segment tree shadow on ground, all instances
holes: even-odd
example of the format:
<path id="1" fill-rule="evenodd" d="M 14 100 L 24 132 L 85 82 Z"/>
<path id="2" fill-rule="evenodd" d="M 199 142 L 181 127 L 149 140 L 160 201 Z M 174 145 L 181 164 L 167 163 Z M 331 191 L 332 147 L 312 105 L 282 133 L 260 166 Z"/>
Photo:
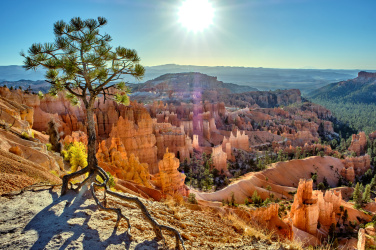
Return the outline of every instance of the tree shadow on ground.
<path id="1" fill-rule="evenodd" d="M 117 234 L 117 228 L 114 228 L 112 234 L 101 242 L 98 230 L 91 228 L 88 224 L 91 217 L 85 210 L 88 209 L 95 211 L 99 208 L 94 204 L 88 205 L 84 205 L 85 201 L 92 198 L 91 193 L 83 191 L 78 194 L 72 191 L 63 196 L 59 197 L 57 193 L 50 190 L 53 201 L 50 205 L 46 207 L 33 217 L 31 221 L 24 227 L 23 234 L 31 230 L 36 231 L 38 238 L 30 249 L 34 250 L 50 248 L 59 249 L 65 249 L 69 247 L 89 249 L 104 249 L 110 245 L 116 245 L 121 248 L 130 249 L 131 240 L 125 228 L 123 233 Z M 150 241 L 146 240 L 134 246 L 137 249 L 153 249 L 158 248 L 158 244 L 155 239 Z M 82 219 L 76 224 L 67 222 L 71 219 Z"/>

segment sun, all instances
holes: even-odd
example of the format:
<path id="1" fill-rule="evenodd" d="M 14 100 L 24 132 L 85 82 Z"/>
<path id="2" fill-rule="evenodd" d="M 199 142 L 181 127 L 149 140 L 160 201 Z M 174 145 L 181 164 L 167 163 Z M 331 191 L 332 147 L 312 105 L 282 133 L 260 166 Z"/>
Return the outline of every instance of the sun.
<path id="1" fill-rule="evenodd" d="M 182 5 L 179 9 L 179 22 L 189 30 L 194 31 L 200 31 L 205 29 L 211 25 L 214 15 L 214 10 L 211 4 L 208 0 L 185 0 Z"/>

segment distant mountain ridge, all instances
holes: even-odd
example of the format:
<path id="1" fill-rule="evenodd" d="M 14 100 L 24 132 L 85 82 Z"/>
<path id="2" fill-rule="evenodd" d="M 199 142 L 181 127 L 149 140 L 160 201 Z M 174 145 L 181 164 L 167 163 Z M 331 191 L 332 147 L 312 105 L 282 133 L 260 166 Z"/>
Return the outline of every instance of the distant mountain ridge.
<path id="1" fill-rule="evenodd" d="M 198 72 L 209 75 L 217 76 L 219 81 L 228 82 L 240 85 L 249 86 L 261 90 L 292 89 L 300 89 L 304 94 L 333 82 L 336 82 L 354 78 L 357 74 L 359 70 L 343 70 L 321 69 L 285 69 L 273 68 L 251 67 L 210 66 L 179 65 L 175 64 L 166 64 L 168 65 L 150 66 L 146 66 L 145 75 L 143 79 L 144 82 L 151 80 L 168 73 L 194 72 Z M 0 66 L 0 80 L 17 81 L 21 79 L 32 80 L 41 80 L 45 79 L 44 75 L 45 71 L 41 69 L 34 71 L 27 71 L 21 66 L 16 66 Z M 124 80 L 129 82 L 139 84 L 130 76 L 125 76 Z"/>
<path id="2" fill-rule="evenodd" d="M 332 111 L 340 123 L 335 122 L 334 127 L 338 126 L 338 124 L 344 124 L 348 125 L 349 129 L 343 130 L 342 135 L 350 136 L 355 131 L 364 131 L 368 134 L 376 130 L 376 73 L 367 72 L 361 71 L 356 78 L 345 81 L 343 81 L 332 83 L 310 93 L 308 97 L 311 101 L 322 105 Z"/>
<path id="3" fill-rule="evenodd" d="M 133 85 L 133 92 L 139 91 L 143 92 L 150 91 L 155 91 L 164 92 L 168 91 L 181 92 L 187 92 L 211 90 L 217 90 L 226 89 L 230 91 L 230 93 L 240 93 L 252 91 L 257 91 L 257 89 L 252 87 L 239 85 L 230 83 L 225 83 L 221 81 L 218 81 L 217 77 L 204 74 L 197 72 L 188 72 L 184 73 L 165 74 L 141 84 Z"/>
<path id="4" fill-rule="evenodd" d="M 308 97 L 315 99 L 328 99 L 334 101 L 338 100 L 343 102 L 362 103 L 368 104 L 372 103 L 376 104 L 376 73 L 361 71 L 356 78 L 345 81 L 330 84 L 309 93 Z"/>

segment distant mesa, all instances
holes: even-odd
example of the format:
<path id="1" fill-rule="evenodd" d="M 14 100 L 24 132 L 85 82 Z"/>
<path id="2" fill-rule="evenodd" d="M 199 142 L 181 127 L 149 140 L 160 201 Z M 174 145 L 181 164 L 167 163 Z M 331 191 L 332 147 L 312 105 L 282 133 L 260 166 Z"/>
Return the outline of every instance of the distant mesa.
<path id="1" fill-rule="evenodd" d="M 376 78 L 376 73 L 366 72 L 364 71 L 360 71 L 358 74 L 359 79 L 360 77 L 369 78 Z"/>
<path id="2" fill-rule="evenodd" d="M 168 91 L 181 92 L 188 92 L 208 90 L 227 90 L 231 93 L 238 93 L 250 91 L 257 91 L 257 89 L 252 87 L 239 85 L 230 83 L 225 83 L 219 80 L 214 76 L 210 76 L 202 73 L 196 72 L 185 72 L 181 73 L 170 73 L 162 75 L 152 80 L 146 81 L 145 83 L 139 84 L 135 86 L 134 91 L 142 91 L 140 92 L 149 91 L 164 92 Z"/>

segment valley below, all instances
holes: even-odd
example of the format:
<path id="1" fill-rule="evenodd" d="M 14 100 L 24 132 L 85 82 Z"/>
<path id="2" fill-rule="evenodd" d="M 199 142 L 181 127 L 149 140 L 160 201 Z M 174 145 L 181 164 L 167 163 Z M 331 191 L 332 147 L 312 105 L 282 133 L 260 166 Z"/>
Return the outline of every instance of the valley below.
<path id="1" fill-rule="evenodd" d="M 329 96 L 327 86 L 310 96 L 308 101 L 299 88 L 262 91 L 257 87 L 226 83 L 216 77 L 199 72 L 162 74 L 141 84 L 133 85 L 128 106 L 100 96 L 94 102 L 94 123 L 97 142 L 95 146 L 98 165 L 110 176 L 109 189 L 139 199 L 158 223 L 175 228 L 180 234 L 187 249 L 313 249 L 373 249 L 376 245 L 376 131 L 373 123 L 367 124 L 365 129 L 350 125 L 325 105 L 325 100 L 335 102 L 345 100 L 336 88 L 366 81 L 368 85 L 362 93 L 373 86 L 374 76 L 361 73 L 356 79 L 332 84 L 333 94 Z M 78 195 L 72 190 L 62 197 L 60 191 L 63 176 L 87 167 L 87 146 L 88 142 L 87 111 L 83 102 L 73 106 L 63 91 L 56 95 L 4 86 L 0 88 L 0 209 L 0 249 L 52 249 L 61 248 L 88 249 L 171 249 L 175 247 L 175 235 L 163 229 L 165 240 L 156 239 L 151 225 L 137 205 L 114 197 L 106 198 L 100 188 L 90 187 L 104 206 L 100 208 L 85 184 Z M 104 211 L 116 207 L 130 220 L 131 229 L 128 233 L 128 220 L 117 221 L 116 210 Z M 72 179 L 70 187 L 79 188 L 86 177 Z M 353 90 L 349 95 L 359 100 L 362 94 Z M 117 94 L 119 90 L 110 89 L 108 93 Z M 370 106 L 375 100 L 365 100 Z"/>

